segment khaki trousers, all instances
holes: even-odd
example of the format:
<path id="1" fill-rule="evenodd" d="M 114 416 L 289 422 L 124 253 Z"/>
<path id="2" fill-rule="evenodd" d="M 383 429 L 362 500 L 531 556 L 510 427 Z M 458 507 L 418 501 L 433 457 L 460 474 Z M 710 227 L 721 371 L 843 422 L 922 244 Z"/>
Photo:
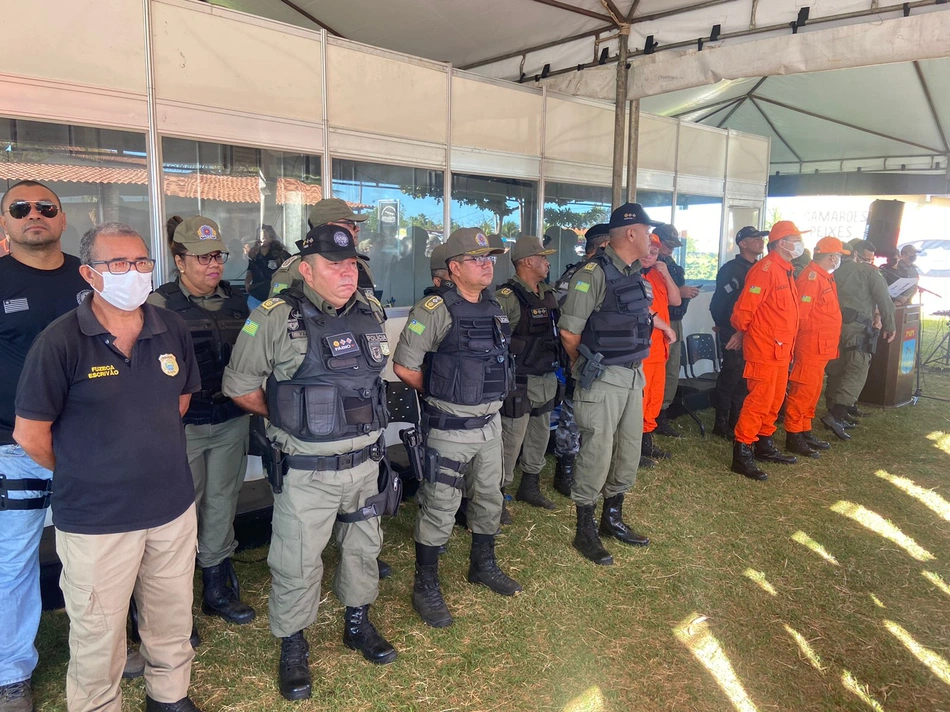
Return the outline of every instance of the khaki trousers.
<path id="1" fill-rule="evenodd" d="M 551 411 L 538 415 L 527 414 L 519 418 L 502 418 L 503 458 L 503 469 L 504 473 L 502 487 L 508 487 L 512 484 L 516 463 L 521 465 L 522 473 L 539 474 L 546 464 L 545 456 L 550 435 Z"/>
<path id="2" fill-rule="evenodd" d="M 148 696 L 159 702 L 175 702 L 187 696 L 194 653 L 189 641 L 193 624 L 192 609 L 197 530 L 195 508 L 192 504 L 182 515 L 160 527 L 116 534 L 90 535 L 56 531 L 56 547 L 63 566 L 60 582 L 70 623 L 69 641 L 70 655 L 66 678 L 66 697 L 68 712 L 122 712 L 122 697 L 120 686 L 126 655 L 126 622 L 130 599 L 134 593 L 139 612 L 139 630 L 142 640 L 141 651 L 146 660 L 145 683 Z"/>
<path id="3" fill-rule="evenodd" d="M 233 554 L 237 547 L 233 526 L 238 501 L 246 470 L 250 416 L 242 416 L 223 423 L 212 425 L 186 425 L 187 453 L 195 487 L 198 518 L 198 566 L 204 568 L 216 566 Z"/>
<path id="4" fill-rule="evenodd" d="M 382 534 L 379 517 L 353 523 L 336 525 L 337 513 L 353 513 L 365 504 L 366 499 L 378 494 L 379 463 L 369 460 L 356 467 L 338 471 L 309 471 L 290 469 L 284 479 L 283 492 L 274 496 L 273 529 L 268 561 L 273 576 L 269 604 L 270 629 L 275 637 L 287 637 L 310 626 L 316 620 L 321 594 L 321 582 L 324 570 L 322 554 L 335 530 L 340 550 L 340 561 L 333 580 L 333 591 L 343 606 L 356 607 L 374 603 L 378 594 L 378 567 L 376 561 L 382 547 Z"/>
<path id="5" fill-rule="evenodd" d="M 676 342 L 670 345 L 669 356 L 665 368 L 665 379 L 664 392 L 662 404 L 662 410 L 668 408 L 672 403 L 675 397 L 679 382 L 681 363 L 683 333 L 682 320 L 675 320 L 670 322 L 670 326 L 676 335 Z"/>
<path id="6" fill-rule="evenodd" d="M 642 404 L 645 381 L 642 366 L 632 370 L 609 366 L 607 370 L 626 371 L 627 388 L 600 379 L 595 381 L 589 390 L 577 386 L 574 396 L 574 413 L 581 436 L 581 445 L 575 468 L 575 484 L 572 489 L 572 498 L 578 506 L 595 505 L 600 494 L 607 498 L 627 492 L 635 483 L 640 458 L 643 427 L 643 413 Z"/>

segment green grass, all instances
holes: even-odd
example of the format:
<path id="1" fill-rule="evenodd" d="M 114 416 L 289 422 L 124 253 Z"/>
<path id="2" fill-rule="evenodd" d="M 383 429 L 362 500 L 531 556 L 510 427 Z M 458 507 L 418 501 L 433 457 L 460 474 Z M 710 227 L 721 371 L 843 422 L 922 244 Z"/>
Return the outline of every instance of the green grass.
<path id="1" fill-rule="evenodd" d="M 457 624 L 443 631 L 425 627 L 411 610 L 413 505 L 406 506 L 396 520 L 387 520 L 383 557 L 393 564 L 394 576 L 384 582 L 372 618 L 401 654 L 395 664 L 376 668 L 342 645 L 342 606 L 326 591 L 318 620 L 309 630 L 314 699 L 301 703 L 284 702 L 276 690 L 278 645 L 268 632 L 266 549 L 241 553 L 237 566 L 247 600 L 259 610 L 258 620 L 240 629 L 196 614 L 205 643 L 198 649 L 191 695 L 204 710 L 511 710 L 712 711 L 736 709 L 715 679 L 673 632 L 677 625 L 703 615 L 709 620 L 691 626 L 694 641 L 706 630 L 716 639 L 749 700 L 758 710 L 867 710 L 872 708 L 844 686 L 842 676 L 847 670 L 886 711 L 950 710 L 950 676 L 942 681 L 884 626 L 885 619 L 898 624 L 945 662 L 950 661 L 950 596 L 920 575 L 930 570 L 950 584 L 950 521 L 875 474 L 882 468 L 950 500 L 950 456 L 925 436 L 939 430 L 950 434 L 950 404 L 924 399 L 917 406 L 871 413 L 848 443 L 835 443 L 830 454 L 789 467 L 772 466 L 768 483 L 754 483 L 729 472 L 730 445 L 717 439 L 702 439 L 686 418 L 677 422 L 689 436 L 669 445 L 675 458 L 641 474 L 625 505 L 626 520 L 653 539 L 645 551 L 607 542 L 617 564 L 605 569 L 586 562 L 571 547 L 574 509 L 549 487 L 552 463 L 544 473 L 547 494 L 559 504 L 555 513 L 513 504 L 514 522 L 498 540 L 501 565 L 524 585 L 524 594 L 508 600 L 465 582 L 469 537 L 456 527 L 441 567 L 444 592 Z M 39 711 L 64 711 L 67 620 L 61 611 L 43 616 L 39 640 L 41 660 L 34 679 Z M 937 558 L 919 562 L 898 545 L 829 508 L 843 500 L 876 512 Z M 142 681 L 123 682 L 125 710 L 141 710 L 144 688 Z M 950 398 L 950 374 L 927 373 L 926 393 Z M 802 530 L 838 560 L 836 567 L 790 537 Z M 810 663 L 784 626 L 797 630 L 820 658 L 820 671 Z M 749 569 L 760 572 L 776 592 L 772 596 L 743 574 Z M 331 574 L 338 554 L 326 553 Z"/>

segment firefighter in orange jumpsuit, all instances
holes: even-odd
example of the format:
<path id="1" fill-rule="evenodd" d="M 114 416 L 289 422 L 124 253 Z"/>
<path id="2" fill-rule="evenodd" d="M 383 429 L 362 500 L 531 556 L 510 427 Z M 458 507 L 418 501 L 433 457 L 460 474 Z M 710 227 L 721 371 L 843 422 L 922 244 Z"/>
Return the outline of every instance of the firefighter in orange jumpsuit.
<path id="1" fill-rule="evenodd" d="M 642 361 L 645 380 L 643 403 L 644 422 L 641 449 L 641 466 L 653 467 L 656 459 L 666 459 L 671 457 L 670 453 L 654 445 L 653 434 L 657 427 L 657 419 L 663 404 L 666 378 L 666 364 L 669 357 L 670 344 L 666 335 L 658 326 L 669 326 L 669 306 L 678 306 L 681 302 L 680 292 L 665 263 L 658 260 L 660 241 L 659 236 L 651 235 L 649 255 L 640 260 L 644 279 L 652 286 L 653 298 L 651 309 L 654 321 L 649 355 Z"/>
<path id="2" fill-rule="evenodd" d="M 802 232 L 790 221 L 779 221 L 772 226 L 769 235 L 769 253 L 749 270 L 742 292 L 734 308 L 731 322 L 737 333 L 726 343 L 725 349 L 742 348 L 746 364 L 743 374 L 747 382 L 749 393 L 744 402 L 735 431 L 732 471 L 755 480 L 766 480 L 768 475 L 756 465 L 756 460 L 787 464 L 798 462 L 796 457 L 784 454 L 775 447 L 772 437 L 778 413 L 785 396 L 790 364 L 799 320 L 799 298 L 791 261 L 803 253 Z"/>
<path id="3" fill-rule="evenodd" d="M 786 403 L 785 428 L 787 436 L 785 449 L 789 452 L 814 458 L 819 457 L 819 450 L 829 450 L 830 444 L 814 437 L 811 429 L 816 407 L 823 385 L 825 369 L 828 362 L 837 357 L 842 320 L 835 281 L 832 275 L 841 263 L 842 256 L 851 254 L 836 237 L 825 237 L 817 242 L 813 260 L 803 269 L 796 282 L 799 294 L 799 329 L 795 344 L 794 363 L 789 379 L 790 385 Z"/>

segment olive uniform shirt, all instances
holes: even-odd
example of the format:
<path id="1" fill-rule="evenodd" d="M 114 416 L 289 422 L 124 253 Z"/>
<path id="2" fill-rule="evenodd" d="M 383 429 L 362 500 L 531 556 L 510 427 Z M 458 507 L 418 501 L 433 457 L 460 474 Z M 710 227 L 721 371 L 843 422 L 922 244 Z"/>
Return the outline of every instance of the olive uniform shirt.
<path id="1" fill-rule="evenodd" d="M 561 314 L 557 328 L 579 335 L 583 332 L 588 319 L 593 312 L 599 309 L 607 293 L 605 273 L 597 262 L 588 262 L 575 272 L 571 279 L 566 298 L 561 306 Z M 620 366 L 609 365 L 597 380 L 607 384 L 625 388 L 633 387 L 637 370 Z M 636 260 L 632 265 L 626 265 L 609 244 L 603 249 L 605 253 L 618 269 L 625 276 L 641 272 L 640 260 Z M 581 370 L 586 360 L 583 356 L 579 356 L 573 368 L 573 377 L 579 381 Z"/>
<path id="2" fill-rule="evenodd" d="M 300 313 L 282 298 L 270 298 L 252 312 L 243 327 L 224 373 L 222 391 L 229 397 L 248 395 L 260 388 L 266 388 L 266 380 L 272 372 L 277 380 L 290 380 L 303 362 L 308 348 L 308 339 L 298 320 Z M 378 430 L 358 437 L 322 442 L 307 442 L 294 437 L 279 429 L 267 421 L 267 434 L 286 454 L 327 456 L 356 451 L 373 444 L 379 439 L 382 431 Z M 380 320 L 380 332 L 382 332 L 383 309 L 375 299 L 368 300 L 357 290 L 344 307 L 338 311 L 304 282 L 302 291 L 321 312 L 332 317 L 347 314 L 356 303 L 369 304 Z"/>
<path id="3" fill-rule="evenodd" d="M 219 284 L 210 295 L 203 296 L 195 295 L 189 291 L 180 278 L 176 280 L 180 289 L 186 298 L 199 307 L 210 312 L 214 312 L 219 311 L 222 307 L 226 298 L 225 292 Z M 160 292 L 152 292 L 147 299 L 148 303 L 161 308 L 167 308 L 167 300 Z"/>
<path id="4" fill-rule="evenodd" d="M 528 397 L 533 406 L 539 406 L 547 403 L 555 397 L 558 383 L 555 372 L 542 375 L 527 375 L 527 389 Z M 513 333 L 520 321 L 521 311 L 521 304 L 514 290 L 506 286 L 502 286 L 496 293 L 496 297 L 502 309 L 508 317 Z M 547 283 L 541 282 L 538 286 L 538 295 L 542 300 L 547 293 L 554 293 L 557 297 L 557 290 Z M 512 278 L 530 293 L 532 291 L 531 287 L 515 274 Z"/>
<path id="5" fill-rule="evenodd" d="M 393 362 L 414 371 L 424 371 L 424 360 L 426 353 L 437 351 L 441 342 L 450 331 L 452 324 L 452 318 L 441 296 L 433 295 L 422 299 L 412 308 L 393 355 Z M 485 427 L 472 430 L 438 430 L 436 438 L 453 442 L 468 443 L 488 441 L 501 436 L 500 418 L 496 417 Z M 502 404 L 501 400 L 475 405 L 460 405 L 427 396 L 426 401 L 432 406 L 452 415 L 463 417 L 479 417 L 498 412 Z"/>
<path id="6" fill-rule="evenodd" d="M 881 314 L 883 331 L 895 332 L 895 309 L 882 274 L 872 265 L 844 259 L 834 274 L 843 320 L 842 334 L 840 346 L 842 350 L 846 347 L 855 345 L 864 333 L 866 326 L 852 320 L 854 312 L 869 323 L 873 320 L 876 305 Z"/>

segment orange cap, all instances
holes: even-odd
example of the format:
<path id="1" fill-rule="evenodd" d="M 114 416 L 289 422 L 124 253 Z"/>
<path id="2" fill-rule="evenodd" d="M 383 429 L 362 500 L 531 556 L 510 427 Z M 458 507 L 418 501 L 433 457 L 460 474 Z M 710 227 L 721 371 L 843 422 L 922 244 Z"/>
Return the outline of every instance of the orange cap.
<path id="1" fill-rule="evenodd" d="M 815 254 L 837 254 L 850 255 L 851 251 L 845 248 L 841 240 L 832 236 L 828 236 L 820 239 L 816 244 L 815 249 Z"/>
<path id="2" fill-rule="evenodd" d="M 810 230 L 800 231 L 792 221 L 783 220 L 775 223 L 770 229 L 768 242 L 771 243 L 784 238 L 795 236 L 799 236 L 810 232 Z"/>
<path id="3" fill-rule="evenodd" d="M 661 247 L 661 240 L 659 236 L 654 233 L 650 233 L 650 245 L 652 246 Z"/>

